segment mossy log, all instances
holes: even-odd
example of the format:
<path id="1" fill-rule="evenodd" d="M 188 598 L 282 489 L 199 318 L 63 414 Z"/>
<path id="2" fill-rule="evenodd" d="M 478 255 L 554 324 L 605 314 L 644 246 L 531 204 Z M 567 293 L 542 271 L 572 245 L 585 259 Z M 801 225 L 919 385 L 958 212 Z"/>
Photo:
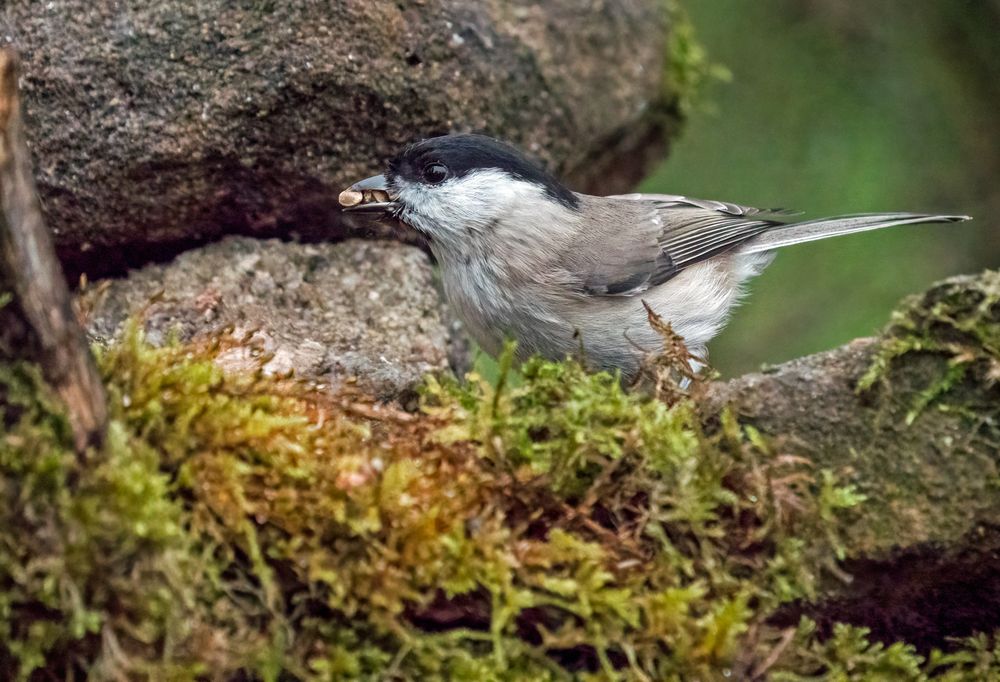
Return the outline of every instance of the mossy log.
<path id="1" fill-rule="evenodd" d="M 10 50 L 0 50 L 0 305 L 0 356 L 4 361 L 21 360 L 39 365 L 45 378 L 64 402 L 78 453 L 101 440 L 106 419 L 103 388 L 72 307 L 70 295 L 43 219 L 33 179 L 31 163 L 22 128 L 16 55 Z M 5 397 L 0 394 L 0 407 Z"/>
<path id="2" fill-rule="evenodd" d="M 701 408 L 708 417 L 726 405 L 741 421 L 782 442 L 787 450 L 809 457 L 817 468 L 830 469 L 865 496 L 862 514 L 843 529 L 847 560 L 842 566 L 845 582 L 832 582 L 826 599 L 813 606 L 787 611 L 865 624 L 880 636 L 904 637 L 915 644 L 939 643 L 942 638 L 996 626 L 1000 601 L 1000 272 L 988 271 L 978 276 L 952 278 L 903 303 L 883 337 L 857 340 L 838 349 L 800 359 L 709 387 Z"/>

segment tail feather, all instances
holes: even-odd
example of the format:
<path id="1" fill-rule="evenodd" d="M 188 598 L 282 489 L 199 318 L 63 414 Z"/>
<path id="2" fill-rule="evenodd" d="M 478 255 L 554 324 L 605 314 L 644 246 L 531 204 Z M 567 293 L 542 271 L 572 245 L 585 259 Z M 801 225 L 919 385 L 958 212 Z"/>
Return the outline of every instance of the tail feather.
<path id="1" fill-rule="evenodd" d="M 776 226 L 745 243 L 740 249 L 740 253 L 749 254 L 768 251 L 796 244 L 833 237 L 896 226 L 930 223 L 952 223 L 970 220 L 970 216 L 926 215 L 907 213 L 883 213 L 842 216 Z"/>

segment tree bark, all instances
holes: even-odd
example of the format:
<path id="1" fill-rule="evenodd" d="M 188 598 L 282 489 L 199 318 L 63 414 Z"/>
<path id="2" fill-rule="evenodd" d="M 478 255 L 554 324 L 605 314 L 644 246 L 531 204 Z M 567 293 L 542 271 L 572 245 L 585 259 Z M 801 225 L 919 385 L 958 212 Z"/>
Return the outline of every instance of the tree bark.
<path id="1" fill-rule="evenodd" d="M 0 292 L 4 293 L 5 304 L 0 309 L 0 360 L 25 360 L 39 365 L 45 378 L 65 404 L 77 451 L 81 453 L 102 439 L 106 420 L 106 404 L 102 385 L 73 310 L 69 293 L 42 216 L 22 127 L 16 55 L 10 50 L 0 50 Z"/>

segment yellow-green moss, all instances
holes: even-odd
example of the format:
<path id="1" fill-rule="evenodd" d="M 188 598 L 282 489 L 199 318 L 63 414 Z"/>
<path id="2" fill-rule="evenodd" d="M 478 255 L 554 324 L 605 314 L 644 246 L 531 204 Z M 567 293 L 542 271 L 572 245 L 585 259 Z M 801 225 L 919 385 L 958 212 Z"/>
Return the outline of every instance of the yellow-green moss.
<path id="1" fill-rule="evenodd" d="M 926 377 L 907 418 L 910 423 L 923 411 L 958 386 L 973 373 L 985 379 L 985 383 L 1000 382 L 1000 271 L 986 271 L 974 278 L 960 277 L 945 280 L 926 292 L 906 299 L 894 313 L 870 368 L 858 383 L 858 391 L 867 391 L 880 384 L 898 359 L 909 354 L 918 353 L 940 358 L 942 362 Z"/>
<path id="2" fill-rule="evenodd" d="M 933 679 L 942 682 L 990 681 L 1000 678 L 1000 639 L 979 635 L 956 641 L 954 651 L 946 654 L 936 650 L 926 657 L 919 655 L 912 646 L 899 642 L 888 645 L 870 642 L 867 629 L 843 624 L 836 624 L 830 637 L 823 639 L 817 637 L 814 624 L 804 619 L 794 633 L 791 646 L 787 648 L 778 665 L 768 670 L 768 678 L 774 682 L 812 682 L 819 680 L 838 682 L 920 682 Z"/>
<path id="3" fill-rule="evenodd" d="M 35 367 L 23 365 L 4 365 L 0 367 L 0 390 L 6 404 L 2 414 L 5 428 L 0 441 L 0 637 L 0 670 L 19 669 L 23 678 L 36 666 L 70 667 L 77 656 L 100 667 L 106 662 L 90 656 L 100 647 L 111 656 L 125 631 L 130 633 L 129 653 L 151 658 L 183 608 L 190 607 L 191 539 L 184 531 L 182 505 L 168 494 L 169 480 L 160 470 L 159 453 L 125 433 L 122 423 L 112 423 L 102 457 L 83 467 L 73 452 L 71 431 Z"/>
<path id="4" fill-rule="evenodd" d="M 916 679 L 930 672 L 1000 671 L 992 643 L 980 638 L 954 655 L 922 658 L 904 645 L 870 645 L 860 630 L 844 627 L 824 642 L 805 623 L 789 634 L 767 625 L 779 604 L 813 596 L 818 577 L 839 553 L 839 529 L 864 501 L 825 472 L 817 472 L 727 416 L 716 434 L 704 434 L 689 402 L 671 405 L 625 392 L 612 375 L 587 373 L 574 363 L 528 362 L 517 382 L 427 380 L 421 413 L 404 413 L 353 394 L 326 395 L 290 381 L 251 375 L 223 375 L 209 360 L 212 348 L 149 348 L 134 332 L 98 357 L 113 410 L 108 445 L 83 464 L 71 452 L 68 427 L 32 368 L 3 365 L 0 381 L 6 404 L 0 450 L 0 668 L 26 679 L 34 669 L 62 678 L 204 679 L 409 680 L 718 679 L 766 672 L 778 679 L 887 679 L 888 670 Z"/>

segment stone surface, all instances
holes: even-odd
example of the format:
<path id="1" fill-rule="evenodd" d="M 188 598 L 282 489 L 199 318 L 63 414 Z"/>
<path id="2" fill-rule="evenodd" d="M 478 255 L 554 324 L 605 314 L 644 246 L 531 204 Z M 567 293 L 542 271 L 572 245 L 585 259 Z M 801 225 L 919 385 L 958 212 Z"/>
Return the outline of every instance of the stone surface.
<path id="1" fill-rule="evenodd" d="M 904 299 L 884 334 L 726 381 L 706 384 L 699 405 L 711 428 L 724 407 L 745 426 L 752 426 L 770 438 L 770 457 L 805 457 L 819 478 L 829 473 L 864 497 L 838 532 L 842 555 L 817 587 L 817 595 L 808 602 L 786 603 L 771 620 L 771 626 L 795 629 L 804 614 L 817 622 L 819 631 L 828 633 L 837 621 L 868 627 L 876 641 L 904 640 L 924 651 L 947 644 L 948 639 L 996 630 L 1000 599 L 1000 389 L 1000 272 L 988 270 L 976 276 L 954 277 L 935 284 L 922 294 Z M 874 366 L 882 368 L 873 384 L 862 381 Z M 892 349 L 906 353 L 888 362 L 884 353 Z"/>
<path id="2" fill-rule="evenodd" d="M 119 334 L 130 315 L 142 318 L 147 337 L 154 344 L 166 343 L 173 335 L 184 341 L 224 337 L 228 340 L 220 344 L 216 362 L 226 369 L 261 367 L 268 373 L 289 373 L 336 388 L 348 382 L 386 399 L 407 393 L 425 372 L 448 368 L 449 333 L 427 255 L 413 247 L 385 242 L 350 240 L 336 244 L 299 244 L 231 236 L 217 243 L 183 253 L 170 264 L 146 266 L 124 278 L 96 283 L 80 296 L 90 337 L 104 343 Z"/>
<path id="3" fill-rule="evenodd" d="M 886 558 L 899 548 L 957 545 L 979 525 L 1000 528 L 1000 386 L 1000 273 L 988 270 L 974 276 L 959 276 L 938 282 L 921 295 L 905 298 L 880 338 L 856 340 L 837 349 L 801 358 L 724 382 L 708 383 L 699 402 L 705 415 L 715 415 L 725 406 L 741 421 L 778 440 L 792 453 L 808 457 L 819 470 L 829 469 L 867 498 L 863 507 L 867 519 L 848 528 L 844 540 L 852 557 Z M 880 355 L 882 347 L 908 349 L 905 355 L 886 364 Z M 879 381 L 865 390 L 860 382 L 873 368 L 885 365 Z"/>
<path id="4" fill-rule="evenodd" d="M 345 184 L 375 172 L 400 146 L 418 138 L 455 131 L 481 131 L 511 140 L 568 179 L 577 190 L 622 191 L 641 178 L 650 160 L 662 158 L 665 126 L 672 121 L 663 78 L 667 18 L 662 0 L 591 0 L 583 9 L 577 1 L 352 0 L 312 3 L 299 0 L 134 0 L 14 0 L 0 5 L 0 38 L 21 50 L 25 62 L 23 83 L 40 189 L 62 261 L 72 277 L 83 269 L 93 277 L 168 255 L 227 233 L 340 237 L 347 229 L 335 200 Z"/>

